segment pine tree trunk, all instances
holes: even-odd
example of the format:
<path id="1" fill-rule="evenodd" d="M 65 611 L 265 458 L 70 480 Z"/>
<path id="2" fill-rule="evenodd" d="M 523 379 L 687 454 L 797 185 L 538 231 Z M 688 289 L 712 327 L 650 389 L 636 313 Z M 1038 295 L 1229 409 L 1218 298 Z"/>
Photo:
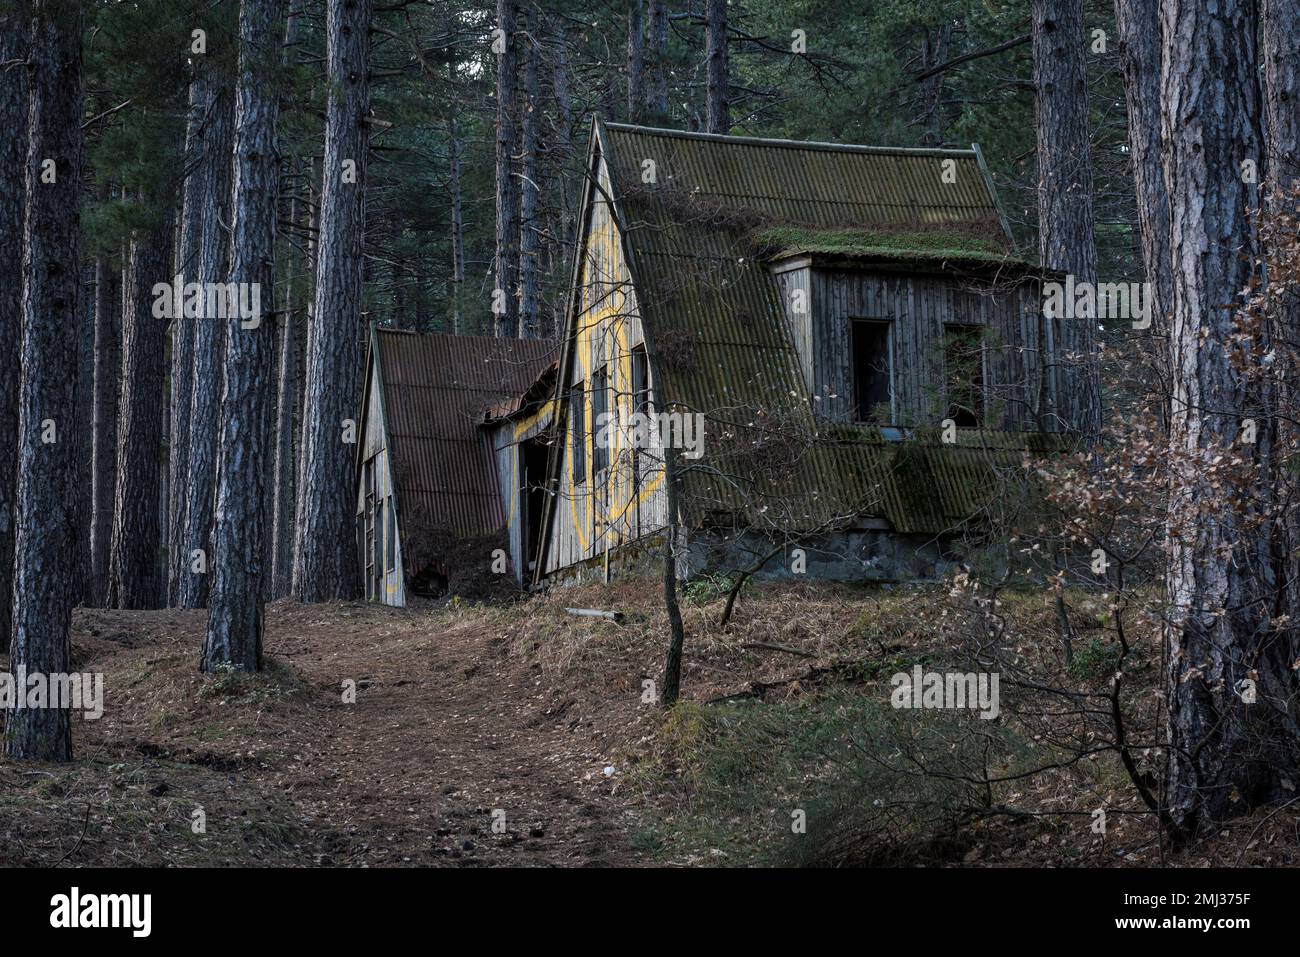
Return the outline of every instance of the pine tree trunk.
<path id="1" fill-rule="evenodd" d="M 275 453 L 273 481 L 271 579 L 270 598 L 282 598 L 290 593 L 292 579 L 293 526 L 297 464 L 295 436 L 295 405 L 299 396 L 298 369 L 301 362 L 295 305 L 296 266 L 297 258 L 292 246 L 286 242 L 281 249 L 286 265 L 282 313 L 279 321 L 276 422 L 274 435 Z M 301 213 L 296 187 L 288 201 L 288 222 L 296 224 Z"/>
<path id="2" fill-rule="evenodd" d="M 1039 239 L 1040 261 L 1044 267 L 1073 275 L 1077 282 L 1096 283 L 1092 172 L 1091 167 L 1082 0 L 1034 0 L 1032 22 L 1038 171 Z M 1097 440 L 1101 425 L 1099 374 L 1094 332 L 1095 318 L 1062 319 L 1058 352 L 1062 380 L 1060 416 L 1089 446 Z"/>
<path id="3" fill-rule="evenodd" d="M 222 387 L 225 324 L 214 316 L 206 315 L 194 320 L 193 364 L 184 535 L 176 560 L 179 564 L 180 578 L 177 597 L 180 608 L 203 608 L 207 601 L 211 552 L 211 538 L 219 423 L 219 406 Z M 233 94 L 228 87 L 214 85 L 209 101 L 208 117 L 204 133 L 204 157 L 201 199 L 205 211 L 201 238 L 197 281 L 205 283 L 225 282 L 229 256 L 230 192 L 230 158 L 232 154 Z M 193 553 L 203 552 L 197 565 Z"/>
<path id="4" fill-rule="evenodd" d="M 579 191 L 572 175 L 575 158 L 574 129 L 576 118 L 569 85 L 569 74 L 566 52 L 566 36 L 562 29 L 554 28 L 554 56 L 552 72 L 552 88 L 557 114 L 557 138 L 555 146 L 558 152 L 556 180 L 559 194 L 553 215 L 558 219 L 557 233 L 558 239 L 553 248 L 558 247 L 566 263 L 571 263 L 574 254 L 578 196 Z M 565 322 L 566 297 L 557 295 L 553 300 L 550 322 L 550 338 L 559 338 Z"/>
<path id="5" fill-rule="evenodd" d="M 91 570 L 91 604 L 100 607 L 107 605 L 109 560 L 117 482 L 117 428 L 120 375 L 121 310 L 121 277 L 106 253 L 96 257 L 96 280 L 92 431 L 92 513 L 90 535 Z"/>
<path id="6" fill-rule="evenodd" d="M 1239 443 L 1243 419 L 1261 415 L 1258 399 L 1236 361 L 1236 302 L 1252 278 L 1257 250 L 1249 219 L 1259 191 L 1241 176 L 1242 159 L 1260 155 L 1256 33 L 1250 0 L 1167 0 L 1162 7 L 1162 131 L 1171 214 L 1172 314 L 1170 337 L 1172 384 L 1170 542 L 1167 679 L 1169 752 L 1165 799 L 1178 837 L 1189 837 L 1203 826 L 1288 794 L 1297 775 L 1294 648 L 1269 620 L 1274 583 L 1265 536 L 1254 524 L 1266 506 L 1271 472 L 1265 426 L 1256 444 Z M 1255 462 L 1248 497 L 1216 481 L 1210 464 L 1223 454 Z M 1244 680 L 1255 683 L 1255 703 L 1243 701 Z M 1252 352 L 1267 352 L 1267 343 L 1255 343 Z"/>
<path id="7" fill-rule="evenodd" d="M 189 561 L 185 533 L 188 498 L 189 445 L 194 347 L 197 320 L 180 314 L 172 319 L 172 335 L 169 464 L 169 510 L 167 530 L 167 604 L 170 608 L 179 604 L 182 577 L 188 575 Z M 180 236 L 175 270 L 186 282 L 199 281 L 202 240 L 205 216 L 204 195 L 204 176 L 207 168 L 201 127 L 210 104 L 206 81 L 200 72 L 190 82 L 185 151 L 186 167 L 190 172 L 184 179 Z"/>
<path id="8" fill-rule="evenodd" d="M 406 299 L 405 286 L 405 271 L 399 259 L 394 259 L 391 265 L 392 299 L 392 314 L 391 325 L 397 329 L 415 329 L 408 314 L 409 307 Z M 396 223 L 394 241 L 398 240 L 402 233 L 401 225 Z"/>
<path id="9" fill-rule="evenodd" d="M 267 315 L 228 323 L 221 418 L 220 463 L 208 625 L 201 663 L 204 672 L 223 665 L 246 671 L 261 670 L 264 625 L 263 570 L 266 521 L 263 498 L 265 463 L 271 451 L 268 432 L 271 375 L 276 326 Z M 240 48 L 234 148 L 232 257 L 230 283 L 259 283 L 263 302 L 273 304 L 273 273 L 279 170 L 275 133 L 278 105 L 274 81 L 277 63 L 262 42 L 277 27 L 279 0 L 242 0 L 240 11 Z"/>
<path id="10" fill-rule="evenodd" d="M 335 81 L 327 112 L 314 319 L 309 328 L 305 416 L 306 442 L 292 592 L 299 601 L 315 602 L 356 597 L 361 587 L 354 530 L 354 460 L 361 373 L 361 345 L 365 328 L 362 316 L 362 285 L 365 175 L 368 145 L 364 121 L 368 108 L 370 0 L 329 0 L 327 10 L 327 69 Z M 351 422 L 351 435 L 345 433 L 345 422 Z"/>
<path id="11" fill-rule="evenodd" d="M 300 325 L 298 354 L 300 358 L 298 381 L 299 392 L 296 413 L 295 433 L 297 437 L 296 457 L 297 463 L 294 485 L 293 563 L 297 560 L 298 541 L 301 519 L 304 513 L 305 470 L 309 425 L 306 417 L 307 403 L 307 346 L 309 331 L 315 327 L 315 306 L 317 237 L 319 233 L 321 193 L 316 187 L 324 185 L 319 178 L 317 157 L 312 156 L 309 166 L 307 214 L 308 232 L 305 278 L 311 285 L 305 292 L 305 321 Z M 292 581 L 294 572 L 290 565 L 290 594 L 293 594 Z"/>
<path id="12" fill-rule="evenodd" d="M 451 232 L 452 269 L 450 292 L 452 333 L 458 335 L 466 333 L 462 326 L 462 300 L 465 275 L 462 201 L 461 184 L 461 157 L 462 145 L 458 118 L 454 114 L 450 120 L 448 133 L 449 151 L 449 170 L 452 213 Z"/>
<path id="13" fill-rule="evenodd" d="M 706 62 L 707 84 L 707 132 L 724 134 L 729 133 L 731 124 L 729 101 L 727 0 L 706 0 Z"/>
<path id="14" fill-rule="evenodd" d="M 679 518 L 681 486 L 679 474 L 680 451 L 668 444 L 664 448 L 664 482 L 668 520 L 665 530 L 665 549 L 663 563 L 663 585 L 666 610 L 669 622 L 669 644 L 666 656 L 661 701 L 665 707 L 671 707 L 679 699 L 685 635 L 678 594 Z"/>
<path id="15" fill-rule="evenodd" d="M 296 469 L 294 415 L 298 392 L 297 374 L 301 358 L 298 353 L 299 336 L 295 311 L 297 256 L 290 239 L 296 227 L 300 211 L 298 184 L 295 179 L 299 164 L 296 158 L 291 158 L 280 167 L 286 183 L 282 201 L 289 228 L 284 236 L 277 236 L 276 261 L 281 264 L 282 299 L 276 327 L 274 415 L 271 453 L 267 459 L 267 490 L 266 569 L 263 594 L 269 601 L 289 595 L 292 573 L 292 539 L 294 492 Z M 292 68 L 302 11 L 302 0 L 291 0 L 285 23 L 285 37 L 281 57 L 281 68 L 287 71 Z"/>
<path id="16" fill-rule="evenodd" d="M 644 105 L 645 87 L 644 0 L 628 0 L 627 75 L 627 120 L 631 123 L 639 123 Z"/>
<path id="17" fill-rule="evenodd" d="M 167 319 L 155 317 L 153 286 L 168 276 L 171 252 L 172 223 L 169 203 L 158 203 L 159 221 L 133 235 L 125 278 L 131 301 L 122 318 L 121 402 L 118 421 L 117 480 L 109 568 L 108 605 L 114 608 L 146 609 L 160 606 L 163 597 L 159 572 L 160 544 L 160 469 L 165 367 L 164 362 Z"/>
<path id="18" fill-rule="evenodd" d="M 1261 51 L 1264 67 L 1264 107 L 1267 156 L 1266 173 L 1274 188 L 1268 194 L 1274 208 L 1287 204 L 1285 197 L 1291 197 L 1290 204 L 1294 206 L 1294 187 L 1300 180 L 1300 0 L 1260 0 Z"/>
<path id="19" fill-rule="evenodd" d="M 503 33 L 497 62 L 496 187 L 496 229 L 494 267 L 495 286 L 492 304 L 495 321 L 494 334 L 499 337 L 515 336 L 518 328 L 519 230 L 519 185 L 514 175 L 513 158 L 517 150 L 518 76 L 516 26 L 517 0 L 497 0 L 498 27 Z"/>
<path id="20" fill-rule="evenodd" d="M 22 342 L 23 228 L 28 99 L 26 71 L 22 68 L 0 69 L 0 127 L 6 134 L 0 137 L 0 653 L 8 650 L 10 644 L 18 450 L 20 355 Z M 15 15 L 0 16 L 0 62 L 26 60 L 28 51 L 28 23 Z"/>
<path id="21" fill-rule="evenodd" d="M 92 604 L 92 584 L 90 547 L 93 501 L 92 457 L 93 453 L 94 343 L 95 265 L 92 260 L 81 263 L 81 277 L 78 299 L 79 305 L 75 332 L 77 343 L 77 399 L 75 421 L 76 446 L 73 465 L 74 515 L 73 559 L 66 572 L 72 582 L 74 606 Z"/>
<path id="22" fill-rule="evenodd" d="M 1269 213 L 1283 221 L 1300 213 L 1300 34 L 1300 0 L 1260 0 L 1261 54 L 1263 61 L 1263 96 L 1266 188 L 1265 199 Z M 1293 420 L 1294 411 L 1300 406 L 1300 371 L 1296 348 L 1300 341 L 1300 290 L 1279 290 L 1273 334 L 1291 345 L 1282 351 L 1287 368 L 1280 370 L 1278 407 L 1293 414 L 1281 417 L 1277 425 L 1279 449 L 1294 450 L 1300 447 L 1300 424 Z M 1281 555 L 1281 573 L 1286 578 L 1285 606 L 1293 621 L 1292 630 L 1300 626 L 1300 509 L 1293 506 L 1284 510 L 1276 548 Z M 1298 484 L 1293 471 L 1281 468 L 1278 473 L 1278 501 L 1292 501 Z M 1267 257 L 1279 269 L 1288 254 L 1274 248 Z M 1281 242 L 1286 242 L 1285 229 L 1279 229 Z"/>
<path id="23" fill-rule="evenodd" d="M 1168 324 L 1167 316 L 1172 297 L 1169 251 L 1169 202 L 1163 175 L 1160 119 L 1160 21 L 1158 0 L 1115 0 L 1116 18 L 1125 83 L 1131 168 L 1134 180 L 1140 240 L 1146 278 L 1151 290 L 1150 310 L 1151 336 L 1162 338 L 1167 334 Z"/>
<path id="24" fill-rule="evenodd" d="M 940 72 L 927 80 L 921 96 L 921 115 L 917 118 L 924 131 L 921 144 L 928 146 L 939 146 L 943 143 L 942 99 L 946 72 Z M 927 70 L 945 62 L 949 56 L 949 42 L 951 34 L 951 22 L 944 21 L 937 26 L 933 38 L 927 33 L 925 40 L 926 49 L 924 63 Z"/>
<path id="25" fill-rule="evenodd" d="M 77 396 L 76 338 L 67 334 L 77 321 L 79 286 L 79 199 L 82 159 L 81 3 L 77 0 L 35 0 L 28 65 L 29 109 L 25 191 L 23 326 L 19 407 L 16 532 L 11 657 L 11 670 L 44 675 L 66 674 L 70 667 L 69 630 L 74 591 L 67 572 L 73 557 L 73 455 L 77 444 L 72 432 Z M 4 736 L 6 754 L 12 759 L 66 761 L 72 758 L 70 712 L 66 708 L 19 708 L 8 712 Z M 53 160 L 55 182 L 41 182 L 47 160 Z"/>
<path id="26" fill-rule="evenodd" d="M 523 80 L 524 93 L 522 159 L 522 173 L 520 185 L 520 233 L 519 237 L 520 275 L 520 309 L 518 337 L 522 339 L 534 339 L 539 336 L 540 282 L 538 195 L 541 104 L 539 100 L 539 51 L 536 6 L 529 4 L 526 21 L 527 44 Z"/>
<path id="27" fill-rule="evenodd" d="M 650 0 L 648 33 L 651 47 L 649 79 L 646 89 L 647 119 L 654 125 L 667 125 L 669 109 L 668 104 L 668 80 L 667 67 L 668 45 L 668 14 L 666 0 Z"/>

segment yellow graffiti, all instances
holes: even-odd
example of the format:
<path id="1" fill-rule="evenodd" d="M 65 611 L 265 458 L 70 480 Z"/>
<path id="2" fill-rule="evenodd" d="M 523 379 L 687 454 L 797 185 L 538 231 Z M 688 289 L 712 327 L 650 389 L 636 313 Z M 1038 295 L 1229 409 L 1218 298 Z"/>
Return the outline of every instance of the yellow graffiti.
<path id="1" fill-rule="evenodd" d="M 635 404 L 631 367 L 630 320 L 637 306 L 626 290 L 630 280 L 621 255 L 617 226 L 602 203 L 594 210 L 588 248 L 605 252 L 598 260 L 608 265 L 607 275 L 597 277 L 620 289 L 597 290 L 595 295 L 587 295 L 594 278 L 584 275 L 584 291 L 574 345 L 581 381 L 586 384 L 592 377 L 596 343 L 614 339 L 618 351 L 609 364 L 608 389 L 612 390 L 618 419 L 629 422 Z M 574 451 L 572 430 L 566 430 L 567 490 L 574 529 L 584 555 L 592 549 L 584 519 L 589 519 L 606 536 L 618 535 L 619 541 L 608 540 L 606 545 L 621 544 L 626 533 L 628 512 L 645 505 L 662 484 L 662 468 L 638 488 L 638 458 L 626 454 L 623 430 L 616 430 L 605 480 L 609 495 L 599 516 L 596 512 L 592 456 L 586 457 L 586 488 L 580 491 L 573 469 Z M 584 389 L 582 414 L 585 435 L 595 436 L 594 408 L 589 387 Z M 586 262 L 595 266 L 598 257 L 588 254 Z"/>

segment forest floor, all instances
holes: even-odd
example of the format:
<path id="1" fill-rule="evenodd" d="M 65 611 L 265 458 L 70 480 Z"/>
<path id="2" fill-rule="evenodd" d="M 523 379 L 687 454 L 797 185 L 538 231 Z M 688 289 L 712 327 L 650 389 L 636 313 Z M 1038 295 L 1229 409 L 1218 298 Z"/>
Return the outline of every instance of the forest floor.
<path id="1" fill-rule="evenodd" d="M 269 605 L 263 675 L 197 673 L 206 612 L 77 610 L 73 627 L 73 669 L 104 674 L 105 710 L 101 720 L 74 720 L 75 761 L 67 765 L 0 764 L 0 865 L 667 866 L 820 862 L 816 854 L 790 850 L 790 807 L 805 808 L 810 822 L 851 842 L 870 794 L 827 785 L 826 760 L 806 756 L 836 736 L 834 720 L 864 704 L 875 709 L 881 673 L 925 657 L 942 637 L 942 589 L 863 590 L 807 585 L 756 588 L 740 600 L 735 623 L 719 629 L 720 596 L 698 587 L 690 596 L 683 706 L 667 717 L 643 692 L 660 671 L 665 627 L 654 587 L 634 583 L 566 589 L 508 605 L 429 604 L 401 610 L 357 603 L 304 606 L 283 600 Z M 1141 807 L 1112 761 L 1061 768 L 999 792 L 999 802 L 1017 812 L 964 818 L 958 830 L 909 818 L 903 838 L 916 848 L 899 856 L 897 832 L 885 833 L 891 862 L 966 865 L 1292 864 L 1300 860 L 1300 814 L 1260 812 L 1206 842 L 1172 857 L 1162 854 L 1148 817 L 1122 812 Z M 1051 633 L 1051 600 L 1035 593 L 1008 603 L 1008 616 Z M 567 615 L 565 606 L 617 608 L 627 613 L 622 623 Z M 1088 808 L 1118 808 L 1106 835 L 1091 832 Z M 1104 672 L 1106 648 L 1088 645 Z M 919 807 L 943 803 L 922 794 Z"/>

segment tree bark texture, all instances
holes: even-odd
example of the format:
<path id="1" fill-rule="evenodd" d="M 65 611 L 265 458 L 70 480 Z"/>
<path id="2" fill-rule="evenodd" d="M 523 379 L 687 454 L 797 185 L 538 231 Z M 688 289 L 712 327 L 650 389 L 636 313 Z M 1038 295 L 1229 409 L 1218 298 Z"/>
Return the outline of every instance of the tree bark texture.
<path id="1" fill-rule="evenodd" d="M 189 421 L 185 533 L 175 562 L 179 563 L 178 606 L 192 609 L 206 606 L 209 578 L 206 570 L 211 556 L 211 536 L 224 349 L 225 323 L 207 314 L 193 321 L 193 366 L 191 378 L 191 409 Z M 225 282 L 229 261 L 230 189 L 233 113 L 233 90 L 213 82 L 204 132 L 201 197 L 204 213 L 199 256 L 199 283 Z M 195 562 L 194 552 L 203 552 L 199 562 Z"/>
<path id="2" fill-rule="evenodd" d="M 286 263 L 282 313 L 278 325 L 278 352 L 276 421 L 274 434 L 275 454 L 273 481 L 271 579 L 270 598 L 280 598 L 290 594 L 292 577 L 293 531 L 297 466 L 295 416 L 299 393 L 298 372 L 301 361 L 296 310 L 297 252 L 289 243 L 283 243 L 282 250 Z M 301 212 L 296 188 L 288 202 L 289 223 L 296 224 Z"/>
<path id="3" fill-rule="evenodd" d="M 167 532 L 167 605 L 179 605 L 182 578 L 188 574 L 189 563 L 185 532 L 188 498 L 189 445 L 194 347 L 197 320 L 181 314 L 172 320 L 171 391 L 169 441 L 169 508 Z M 204 204 L 204 176 L 210 167 L 204 153 L 203 126 L 210 104 L 207 81 L 200 71 L 190 82 L 186 135 L 185 160 L 186 175 L 183 184 L 180 236 L 175 269 L 187 281 L 200 281 L 202 239 L 206 212 Z"/>
<path id="4" fill-rule="evenodd" d="M 1044 267 L 1074 275 L 1076 282 L 1096 282 L 1092 171 L 1091 167 L 1082 0 L 1034 0 L 1032 7 L 1032 31 L 1037 141 L 1040 261 Z M 1060 369 L 1059 409 L 1066 425 L 1090 445 L 1098 438 L 1101 424 L 1099 374 L 1094 331 L 1096 318 L 1061 319 L 1057 361 Z"/>
<path id="5" fill-rule="evenodd" d="M 261 670 L 264 620 L 263 571 L 265 559 L 264 536 L 268 524 L 263 499 L 266 463 L 272 451 L 268 431 L 276 324 L 267 315 L 228 323 L 220 430 L 220 451 L 209 616 L 201 667 L 205 672 L 223 666 L 245 671 Z M 279 171 L 275 132 L 278 104 L 274 81 L 279 52 L 276 29 L 281 0 L 242 0 L 240 11 L 240 45 L 234 145 L 232 258 L 229 282 L 261 284 L 261 302 L 273 303 L 273 275 Z"/>
<path id="6" fill-rule="evenodd" d="M 79 197 L 82 167 L 82 87 L 81 6 L 78 0 L 35 0 L 28 63 L 29 113 L 25 176 L 26 215 L 23 233 L 22 341 L 19 407 L 16 531 L 12 615 L 11 670 L 48 675 L 66 674 L 70 667 L 69 630 L 74 586 L 66 572 L 72 563 L 75 526 L 73 476 L 74 435 L 77 380 L 76 338 L 67 333 L 77 323 L 79 286 Z M 10 759 L 64 761 L 72 759 L 70 712 L 65 708 L 44 707 L 9 710 L 4 733 L 5 752 Z M 53 162 L 54 182 L 43 181 L 49 162 Z"/>
<path id="7" fill-rule="evenodd" d="M 1134 180 L 1140 242 L 1146 278 L 1151 292 L 1151 335 L 1163 338 L 1168 332 L 1168 312 L 1172 299 L 1170 260 L 1169 203 L 1163 174 L 1160 117 L 1160 20 L 1158 0 L 1116 0 L 1115 7 L 1122 66 L 1125 82 L 1131 169 Z M 1167 379 L 1168 371 L 1161 362 L 1162 379 Z"/>
<path id="8" fill-rule="evenodd" d="M 496 230 L 494 264 L 495 287 L 492 299 L 495 335 L 502 337 L 517 335 L 518 319 L 519 239 L 519 185 L 514 173 L 514 159 L 518 146 L 518 66 L 516 24 L 518 8 L 516 0 L 498 0 L 497 9 L 501 48 L 497 60 L 496 173 Z"/>
<path id="9" fill-rule="evenodd" d="M 102 254 L 96 257 L 96 277 L 92 430 L 92 514 L 90 534 L 91 574 L 91 605 L 105 606 L 107 602 L 109 563 L 117 480 L 117 428 L 121 375 L 121 276 L 108 255 Z"/>
<path id="10" fill-rule="evenodd" d="M 522 166 L 520 181 L 520 228 L 519 243 L 520 297 L 518 338 L 534 339 L 540 336 L 539 314 L 541 302 L 540 281 L 540 234 L 538 185 L 539 177 L 540 126 L 542 107 L 539 95 L 539 67 L 540 55 L 536 6 L 530 5 L 528 9 L 523 77 Z"/>
<path id="11" fill-rule="evenodd" d="M 1254 4 L 1219 0 L 1167 0 L 1162 7 L 1162 135 L 1165 146 L 1165 175 L 1171 210 L 1171 265 L 1173 288 L 1170 342 L 1172 385 L 1170 455 L 1173 470 L 1169 522 L 1167 661 L 1169 755 L 1165 799 L 1176 833 L 1189 837 L 1201 827 L 1285 794 L 1297 771 L 1295 650 L 1269 621 L 1269 597 L 1275 585 L 1256 511 L 1269 483 L 1269 448 L 1263 433 L 1256 444 L 1239 443 L 1243 419 L 1260 414 L 1260 404 L 1237 359 L 1237 303 L 1252 277 L 1257 252 L 1249 212 L 1258 202 L 1258 188 L 1242 176 L 1242 160 L 1258 155 L 1260 144 Z M 1213 461 L 1224 453 L 1254 461 L 1257 479 L 1247 496 L 1214 481 Z M 1255 683 L 1254 703 L 1243 700 L 1243 681 Z"/>
<path id="12" fill-rule="evenodd" d="M 170 279 L 172 224 L 170 203 L 158 203 L 159 219 L 132 237 L 126 273 L 130 304 L 122 318 L 122 352 L 120 404 L 118 421 L 117 480 L 109 568 L 108 604 L 114 608 L 143 609 L 158 607 L 165 601 L 160 560 L 160 513 L 162 430 L 164 407 L 164 362 L 167 319 L 154 317 L 154 284 Z"/>
<path id="13" fill-rule="evenodd" d="M 27 114 L 28 110 L 27 71 L 20 67 L 0 70 L 0 128 L 7 132 L 0 139 L 0 651 L 6 651 L 10 645 L 18 454 L 20 356 L 22 341 L 23 236 Z M 29 22 L 15 13 L 0 16 L 0 62 L 27 60 Z"/>
<path id="14" fill-rule="evenodd" d="M 664 449 L 664 478 L 668 521 L 665 530 L 665 548 L 662 574 L 665 605 L 669 622 L 669 643 L 666 655 L 661 702 L 666 708 L 674 705 L 679 699 L 685 635 L 679 600 L 677 571 L 679 540 L 679 517 L 681 486 L 679 474 L 680 451 L 668 444 Z"/>
<path id="15" fill-rule="evenodd" d="M 1294 187 L 1300 180 L 1300 0 L 1260 0 L 1261 52 L 1264 68 L 1264 103 L 1266 162 L 1264 166 L 1268 179 L 1275 189 L 1270 191 L 1270 200 L 1276 206 L 1284 203 L 1283 196 L 1294 196 Z"/>
<path id="16" fill-rule="evenodd" d="M 650 0 L 648 27 L 650 50 L 650 65 L 646 87 L 646 108 L 647 118 L 652 124 L 662 126 L 667 124 L 669 110 L 668 101 L 668 30 L 669 24 L 666 0 Z"/>
<path id="17" fill-rule="evenodd" d="M 730 131 L 731 122 L 730 113 L 727 40 L 728 34 L 727 11 L 727 0 L 706 0 L 706 18 L 707 132 L 725 134 Z"/>
<path id="18" fill-rule="evenodd" d="M 639 123 L 644 106 L 645 91 L 645 59 L 644 0 L 628 0 L 627 73 L 627 121 L 631 123 Z"/>
<path id="19" fill-rule="evenodd" d="M 355 536 L 355 443 L 360 391 L 362 343 L 365 327 L 362 316 L 362 284 L 365 176 L 368 145 L 364 121 L 368 108 L 370 0 L 329 0 L 327 11 L 327 62 L 333 82 L 327 111 L 322 200 L 317 250 L 315 313 L 309 329 L 305 415 L 306 442 L 292 592 L 298 600 L 309 602 L 354 598 L 361 592 Z"/>

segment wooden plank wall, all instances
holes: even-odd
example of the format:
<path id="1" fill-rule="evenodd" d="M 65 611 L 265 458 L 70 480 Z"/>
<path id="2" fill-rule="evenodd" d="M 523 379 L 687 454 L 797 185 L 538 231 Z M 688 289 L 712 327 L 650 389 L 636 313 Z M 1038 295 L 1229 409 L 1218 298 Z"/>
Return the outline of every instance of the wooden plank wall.
<path id="1" fill-rule="evenodd" d="M 380 394 L 377 355 L 370 371 L 369 387 L 367 391 L 367 404 L 364 414 L 361 460 L 366 460 L 372 457 L 381 449 L 385 447 L 385 437 L 383 428 L 381 398 Z"/>
<path id="2" fill-rule="evenodd" d="M 810 370 L 810 392 L 824 396 L 814 406 L 819 415 L 836 422 L 853 422 L 854 404 L 850 324 L 857 318 L 890 321 L 893 370 L 895 423 L 902 426 L 938 425 L 946 408 L 943 362 L 945 322 L 985 327 L 984 343 L 987 425 L 994 429 L 1027 430 L 1038 428 L 1036 413 L 1042 368 L 1039 332 L 1041 306 L 1035 284 L 992 283 L 939 275 L 816 268 L 809 270 L 812 298 L 812 354 L 804 361 Z"/>
<path id="3" fill-rule="evenodd" d="M 591 443 L 596 430 L 590 390 L 593 377 L 604 368 L 610 384 L 608 405 L 626 422 L 633 409 L 631 352 L 644 341 L 629 271 L 624 260 L 619 232 L 606 202 L 598 195 L 590 208 L 584 247 L 577 321 L 572 333 L 574 354 L 566 390 L 582 382 L 587 439 L 586 474 L 580 482 L 574 473 L 573 436 L 567 421 L 560 426 L 563 438 L 562 461 L 544 567 L 547 574 L 582 561 L 603 558 L 605 551 L 664 528 L 666 506 L 662 483 L 662 452 L 654 441 L 648 449 L 635 451 L 618 440 L 610 451 L 610 467 L 600 475 L 592 475 Z M 606 194 L 610 189 L 607 168 L 602 164 L 600 179 Z M 654 396 L 653 375 L 649 385 Z"/>

